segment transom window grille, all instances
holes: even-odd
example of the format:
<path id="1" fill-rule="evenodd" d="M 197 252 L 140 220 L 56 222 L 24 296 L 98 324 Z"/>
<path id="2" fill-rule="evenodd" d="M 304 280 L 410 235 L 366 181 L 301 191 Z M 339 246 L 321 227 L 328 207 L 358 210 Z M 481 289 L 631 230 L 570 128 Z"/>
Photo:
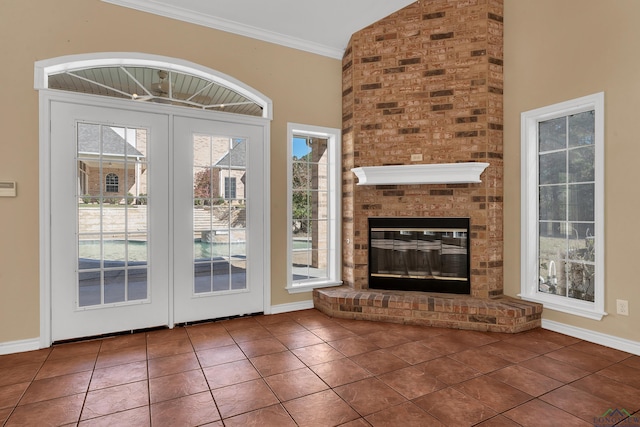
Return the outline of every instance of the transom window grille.
<path id="1" fill-rule="evenodd" d="M 99 67 L 62 71 L 48 76 L 48 88 L 53 89 L 112 97 L 130 99 L 137 102 L 152 102 L 208 110 L 263 117 L 263 109 L 259 104 L 245 96 L 217 82 L 183 72 L 151 67 L 121 66 L 103 66 Z"/>

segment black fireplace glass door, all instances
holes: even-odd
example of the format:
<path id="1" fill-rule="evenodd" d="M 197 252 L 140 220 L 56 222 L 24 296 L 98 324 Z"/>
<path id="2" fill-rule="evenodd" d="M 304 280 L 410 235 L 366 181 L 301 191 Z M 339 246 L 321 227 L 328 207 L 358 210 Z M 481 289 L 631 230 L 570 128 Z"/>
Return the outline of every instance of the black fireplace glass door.
<path id="1" fill-rule="evenodd" d="M 469 218 L 369 218 L 369 288 L 394 289 L 457 293 L 470 293 L 469 263 L 470 259 L 469 246 Z"/>

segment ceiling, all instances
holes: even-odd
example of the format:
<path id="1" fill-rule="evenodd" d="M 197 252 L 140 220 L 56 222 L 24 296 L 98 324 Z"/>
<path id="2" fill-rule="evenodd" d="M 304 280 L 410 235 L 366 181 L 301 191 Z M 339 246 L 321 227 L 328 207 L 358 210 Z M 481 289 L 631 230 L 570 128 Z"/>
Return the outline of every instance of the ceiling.
<path id="1" fill-rule="evenodd" d="M 416 1 L 417 0 L 307 0 L 102 0 L 106 2 L 188 22 L 330 57 L 341 59 L 345 48 L 352 34 Z"/>

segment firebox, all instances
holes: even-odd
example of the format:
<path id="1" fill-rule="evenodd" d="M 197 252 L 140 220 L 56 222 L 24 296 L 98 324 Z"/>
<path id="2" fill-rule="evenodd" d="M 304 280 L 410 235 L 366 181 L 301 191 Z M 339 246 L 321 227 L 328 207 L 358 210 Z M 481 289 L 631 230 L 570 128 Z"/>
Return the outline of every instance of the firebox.
<path id="1" fill-rule="evenodd" d="M 434 292 L 462 294 L 470 294 L 470 271 L 469 218 L 391 218 L 371 217 L 369 221 L 369 288 L 377 289 Z"/>

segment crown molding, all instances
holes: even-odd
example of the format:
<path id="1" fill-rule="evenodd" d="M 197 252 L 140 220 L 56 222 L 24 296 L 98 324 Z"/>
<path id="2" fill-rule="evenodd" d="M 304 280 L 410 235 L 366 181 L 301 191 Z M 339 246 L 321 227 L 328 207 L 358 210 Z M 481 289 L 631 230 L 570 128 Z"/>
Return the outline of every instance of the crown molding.
<path id="1" fill-rule="evenodd" d="M 246 25 L 233 21 L 223 19 L 209 15 L 201 14 L 182 8 L 172 7 L 154 2 L 150 0 L 101 0 L 104 2 L 182 21 L 259 40 L 336 59 L 342 59 L 344 50 L 296 38 Z"/>

